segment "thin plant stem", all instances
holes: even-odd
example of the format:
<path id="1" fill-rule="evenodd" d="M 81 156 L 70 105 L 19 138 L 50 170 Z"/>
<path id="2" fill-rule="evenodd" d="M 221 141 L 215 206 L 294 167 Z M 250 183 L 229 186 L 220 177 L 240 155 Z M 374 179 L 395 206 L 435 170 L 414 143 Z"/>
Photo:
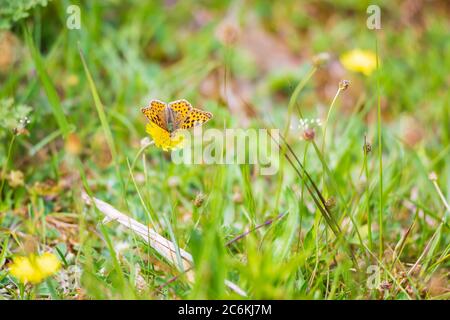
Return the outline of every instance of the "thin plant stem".
<path id="1" fill-rule="evenodd" d="M 283 136 L 287 137 L 290 127 L 292 115 L 294 111 L 294 107 L 296 106 L 296 102 L 300 93 L 314 74 L 317 70 L 317 67 L 313 67 L 309 72 L 298 84 L 294 90 L 291 96 L 288 104 L 287 119 L 285 128 Z M 279 175 L 279 179 L 277 191 L 275 199 L 275 207 L 278 207 L 282 189 L 284 171 L 283 168 L 284 163 L 284 159 L 280 159 Z M 284 144 L 282 148 L 282 153 L 286 152 Z"/>
<path id="2" fill-rule="evenodd" d="M 367 224 L 369 243 L 369 247 L 372 251 L 373 250 L 373 246 L 372 225 L 372 219 L 370 209 L 370 179 L 367 161 L 367 157 L 365 160 L 365 164 L 366 184 L 366 200 L 367 220 Z"/>
<path id="3" fill-rule="evenodd" d="M 326 139 L 327 129 L 329 121 L 330 116 L 333 109 L 336 101 L 341 91 L 343 90 L 341 86 L 339 86 L 337 91 L 332 101 L 328 110 L 327 117 L 324 126 L 322 142 L 322 153 L 324 160 L 324 162 L 326 160 L 325 155 L 325 151 Z M 328 190 L 326 190 L 325 181 L 325 162 L 324 163 L 323 165 L 322 178 L 323 191 L 324 193 Z"/>
<path id="4" fill-rule="evenodd" d="M 378 41 L 375 37 L 376 51 L 376 60 L 377 82 L 377 120 L 378 142 L 379 164 L 379 218 L 379 259 L 382 260 L 384 250 L 383 247 L 383 230 L 384 232 L 383 223 L 383 171 L 382 150 L 382 146 L 381 117 L 381 105 L 380 86 L 379 63 Z"/>
<path id="5" fill-rule="evenodd" d="M 330 116 L 333 109 L 336 101 L 342 89 L 343 88 L 339 87 L 330 105 L 330 107 L 328 111 L 326 120 L 324 126 L 322 144 L 322 154 L 325 155 L 324 150 L 325 150 L 326 138 L 327 129 Z"/>
<path id="6" fill-rule="evenodd" d="M 8 149 L 7 155 L 4 166 L 3 167 L 1 175 L 1 182 L 2 180 L 0 187 L 0 198 L 2 193 L 6 177 L 5 177 L 12 151 L 12 149 L 16 136 L 17 135 L 13 134 Z"/>
<path id="7" fill-rule="evenodd" d="M 363 165 L 365 173 L 366 179 L 366 199 L 367 221 L 367 226 L 369 243 L 369 247 L 371 251 L 373 251 L 373 247 L 372 226 L 372 219 L 370 209 L 370 180 L 368 164 L 368 149 L 367 139 L 365 135 L 364 140 L 364 163 Z"/>
<path id="8" fill-rule="evenodd" d="M 440 188 L 435 179 L 433 179 L 432 182 L 436 190 L 444 205 L 447 211 L 450 213 L 450 206 L 446 200 Z"/>
<path id="9" fill-rule="evenodd" d="M 298 235 L 297 252 L 299 252 L 299 251 L 301 240 L 302 225 L 303 219 L 303 207 L 299 205 L 299 228 Z M 301 183 L 301 188 L 300 203 L 304 205 L 304 196 L 305 182 L 302 178 Z M 304 167 L 306 167 L 307 163 L 307 155 L 309 143 L 305 143 L 303 162 Z"/>

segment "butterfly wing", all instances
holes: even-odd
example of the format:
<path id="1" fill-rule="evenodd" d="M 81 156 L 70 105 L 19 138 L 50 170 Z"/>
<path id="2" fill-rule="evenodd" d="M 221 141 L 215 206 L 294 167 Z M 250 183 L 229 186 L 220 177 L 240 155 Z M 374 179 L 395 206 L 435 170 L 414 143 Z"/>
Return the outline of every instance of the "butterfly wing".
<path id="1" fill-rule="evenodd" d="M 183 99 L 179 100 L 177 100 L 172 102 L 168 104 L 169 109 L 171 109 L 173 113 L 173 130 L 180 129 L 185 119 L 191 111 L 193 109 L 191 105 L 187 100 Z"/>
<path id="2" fill-rule="evenodd" d="M 163 129 L 167 130 L 167 126 L 166 115 L 165 110 L 167 106 L 164 102 L 157 100 L 151 100 L 151 101 L 148 107 L 145 107 L 141 109 L 142 113 L 146 116 L 148 120 L 154 123 Z"/>
<path id="3" fill-rule="evenodd" d="M 174 130 L 179 129 L 189 129 L 196 126 L 200 125 L 206 122 L 212 118 L 212 113 L 200 110 L 192 107 L 190 103 L 186 99 L 182 99 L 169 103 L 169 109 L 173 110 L 174 116 Z"/>
<path id="4" fill-rule="evenodd" d="M 182 130 L 183 129 L 189 129 L 203 124 L 208 121 L 212 118 L 212 113 L 194 108 L 192 108 L 188 114 L 184 119 L 181 125 Z"/>

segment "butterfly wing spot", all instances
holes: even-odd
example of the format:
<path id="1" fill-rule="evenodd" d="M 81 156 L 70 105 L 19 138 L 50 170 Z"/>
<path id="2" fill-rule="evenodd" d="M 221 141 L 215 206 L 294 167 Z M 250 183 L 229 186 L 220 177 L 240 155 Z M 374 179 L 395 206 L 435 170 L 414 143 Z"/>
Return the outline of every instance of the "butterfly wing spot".
<path id="1" fill-rule="evenodd" d="M 147 107 L 142 108 L 141 110 L 148 120 L 154 123 L 159 126 L 159 127 L 167 130 L 167 123 L 165 117 L 165 109 L 167 106 L 164 102 L 157 100 L 151 100 L 150 105 Z"/>
<path id="2" fill-rule="evenodd" d="M 198 109 L 192 108 L 192 109 L 188 116 L 186 117 L 181 125 L 182 130 L 183 129 L 187 129 L 201 125 L 208 121 L 212 118 L 212 114 L 209 112 L 203 111 Z"/>
<path id="3" fill-rule="evenodd" d="M 175 118 L 174 120 L 176 125 L 178 125 L 182 123 L 191 110 L 192 108 L 191 104 L 186 100 L 184 99 L 180 99 L 182 100 L 177 100 L 173 102 L 169 103 L 169 108 L 171 108 L 175 114 Z"/>
<path id="4" fill-rule="evenodd" d="M 188 115 L 191 111 L 193 109 L 191 104 L 186 100 L 184 99 L 180 99 L 182 100 L 177 100 L 172 102 L 168 105 L 171 110 L 173 111 L 174 115 L 174 130 L 181 128 L 181 127 L 185 120 Z"/>

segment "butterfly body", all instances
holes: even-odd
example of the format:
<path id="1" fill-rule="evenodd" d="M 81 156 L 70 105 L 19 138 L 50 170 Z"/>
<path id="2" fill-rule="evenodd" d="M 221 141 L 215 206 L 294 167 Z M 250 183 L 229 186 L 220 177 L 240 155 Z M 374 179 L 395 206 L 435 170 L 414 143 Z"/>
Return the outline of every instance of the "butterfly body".
<path id="1" fill-rule="evenodd" d="M 154 123 L 161 128 L 172 134 L 174 132 L 180 129 L 189 129 L 196 126 L 201 125 L 212 118 L 212 113 L 193 108 L 187 100 L 181 99 L 172 102 L 168 104 L 158 100 L 151 100 L 150 105 L 141 109 L 141 110 L 148 120 Z"/>
<path id="2" fill-rule="evenodd" d="M 175 131 L 177 126 L 175 122 L 175 114 L 173 110 L 171 108 L 167 107 L 166 107 L 164 111 L 165 111 L 166 128 L 163 129 L 165 129 L 170 133 L 174 132 Z"/>

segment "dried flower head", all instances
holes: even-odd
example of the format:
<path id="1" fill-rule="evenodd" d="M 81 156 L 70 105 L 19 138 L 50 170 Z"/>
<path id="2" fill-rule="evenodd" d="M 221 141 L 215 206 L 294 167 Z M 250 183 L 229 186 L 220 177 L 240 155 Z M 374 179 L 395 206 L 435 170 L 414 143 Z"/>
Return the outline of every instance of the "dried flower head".
<path id="1" fill-rule="evenodd" d="M 314 140 L 315 136 L 315 132 L 314 128 L 306 128 L 303 132 L 303 137 L 306 141 L 310 141 Z"/>
<path id="2" fill-rule="evenodd" d="M 348 80 L 341 80 L 339 83 L 339 89 L 343 91 L 347 89 L 349 87 L 350 83 L 350 81 Z"/>
<path id="3" fill-rule="evenodd" d="M 370 143 L 369 141 L 368 143 L 366 136 L 364 138 L 364 143 L 363 148 L 364 154 L 367 154 L 371 152 L 372 151 L 372 147 Z"/>
<path id="4" fill-rule="evenodd" d="M 379 290 L 390 290 L 392 286 L 392 284 L 390 282 L 386 281 L 382 281 L 380 284 L 379 288 L 381 289 Z"/>
<path id="5" fill-rule="evenodd" d="M 194 200 L 194 206 L 199 207 L 201 207 L 204 202 L 204 201 L 206 198 L 206 196 L 202 193 L 201 192 L 197 194 Z"/>
<path id="6" fill-rule="evenodd" d="M 370 143 L 366 143 L 365 145 L 364 143 L 363 149 L 365 154 L 370 153 L 372 151 L 372 147 Z"/>
<path id="7" fill-rule="evenodd" d="M 227 18 L 219 24 L 216 30 L 216 35 L 219 41 L 223 44 L 229 46 L 236 44 L 239 39 L 240 35 L 240 29 L 237 23 L 234 19 Z"/>
<path id="8" fill-rule="evenodd" d="M 433 181 L 437 181 L 438 179 L 437 175 L 434 171 L 430 173 L 428 177 L 429 177 L 429 180 Z"/>
<path id="9" fill-rule="evenodd" d="M 331 210 L 332 209 L 336 206 L 336 201 L 334 197 L 332 197 L 328 198 L 325 202 L 325 206 L 329 209 Z"/>
<path id="10" fill-rule="evenodd" d="M 28 130 L 27 132 L 26 127 L 30 122 L 30 121 L 28 117 L 24 117 L 18 121 L 18 123 L 17 127 L 13 128 L 13 132 L 15 135 L 28 134 Z"/>
<path id="11" fill-rule="evenodd" d="M 322 52 L 318 54 L 314 56 L 313 55 L 312 61 L 313 65 L 318 68 L 319 68 L 325 65 L 330 59 L 330 54 L 327 52 Z"/>

